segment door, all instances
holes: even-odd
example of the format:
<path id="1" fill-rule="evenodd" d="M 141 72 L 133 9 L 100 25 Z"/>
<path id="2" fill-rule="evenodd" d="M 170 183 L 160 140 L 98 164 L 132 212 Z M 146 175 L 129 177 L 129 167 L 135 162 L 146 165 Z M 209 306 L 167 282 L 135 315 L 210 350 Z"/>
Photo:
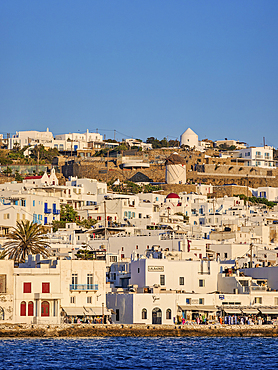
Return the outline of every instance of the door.
<path id="1" fill-rule="evenodd" d="M 162 324 L 162 312 L 160 308 L 154 308 L 152 311 L 152 324 Z"/>

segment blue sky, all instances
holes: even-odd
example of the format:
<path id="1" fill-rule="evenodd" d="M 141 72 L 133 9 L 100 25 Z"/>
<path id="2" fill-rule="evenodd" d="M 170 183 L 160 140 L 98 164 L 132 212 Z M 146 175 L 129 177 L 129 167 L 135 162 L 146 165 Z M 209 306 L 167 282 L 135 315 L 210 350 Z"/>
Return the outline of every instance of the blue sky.
<path id="1" fill-rule="evenodd" d="M 114 128 L 118 131 L 115 138 L 122 139 L 125 135 L 145 139 L 150 136 L 176 138 L 189 126 L 198 134 L 200 139 L 209 138 L 214 140 L 227 138 L 245 141 L 250 145 L 260 145 L 264 135 L 268 144 L 278 147 L 278 44 L 278 0 L 231 0 L 180 0 L 139 0 L 98 0 L 53 0 L 0 0 L 0 133 L 13 133 L 17 130 L 45 130 L 47 126 L 54 134 L 98 129 L 102 133 L 112 138 Z"/>

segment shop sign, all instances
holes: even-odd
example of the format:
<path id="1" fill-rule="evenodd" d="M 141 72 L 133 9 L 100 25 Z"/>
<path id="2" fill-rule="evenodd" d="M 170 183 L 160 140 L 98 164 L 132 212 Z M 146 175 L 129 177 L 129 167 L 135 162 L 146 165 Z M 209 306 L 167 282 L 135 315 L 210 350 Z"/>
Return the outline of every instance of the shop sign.
<path id="1" fill-rule="evenodd" d="M 148 271 L 151 272 L 164 272 L 164 266 L 148 266 Z"/>

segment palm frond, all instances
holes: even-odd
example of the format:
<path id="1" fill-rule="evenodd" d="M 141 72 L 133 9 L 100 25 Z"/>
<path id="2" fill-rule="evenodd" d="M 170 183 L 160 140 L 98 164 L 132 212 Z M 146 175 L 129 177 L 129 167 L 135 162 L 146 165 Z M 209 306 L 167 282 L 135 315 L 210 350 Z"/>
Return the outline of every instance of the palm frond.
<path id="1" fill-rule="evenodd" d="M 49 256 L 49 244 L 44 240 L 44 236 L 46 232 L 45 228 L 41 224 L 36 224 L 27 220 L 28 221 L 18 221 L 16 226 L 8 235 L 8 241 L 3 245 L 4 249 L 2 253 L 2 257 L 7 257 L 14 260 L 15 262 L 20 263 L 24 262 L 29 254 L 39 254 L 46 258 Z"/>

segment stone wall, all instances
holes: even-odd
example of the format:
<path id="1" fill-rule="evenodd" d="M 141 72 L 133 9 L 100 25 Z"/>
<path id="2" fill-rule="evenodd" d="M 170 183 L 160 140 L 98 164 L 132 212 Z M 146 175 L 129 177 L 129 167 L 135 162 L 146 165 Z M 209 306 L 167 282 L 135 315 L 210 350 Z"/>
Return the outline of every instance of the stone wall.
<path id="1" fill-rule="evenodd" d="M 219 154 L 211 149 L 213 157 L 206 158 L 206 153 L 190 150 L 179 149 L 175 150 L 171 149 L 157 149 L 149 151 L 143 153 L 145 161 L 149 160 L 150 168 L 141 168 L 130 170 L 121 168 L 122 158 L 104 158 L 76 159 L 71 161 L 67 161 L 62 167 L 63 176 L 67 177 L 72 176 L 94 178 L 98 180 L 107 182 L 118 179 L 122 181 L 128 180 L 138 172 L 140 172 L 155 182 L 165 182 L 165 160 L 171 153 L 176 152 L 184 158 L 186 162 L 187 174 L 187 183 L 202 183 L 215 185 L 234 184 L 253 187 L 270 186 L 278 187 L 278 169 L 267 169 L 255 167 L 248 167 L 238 163 L 233 163 L 231 158 L 221 158 L 217 157 Z M 138 154 L 142 158 L 142 151 Z"/>

